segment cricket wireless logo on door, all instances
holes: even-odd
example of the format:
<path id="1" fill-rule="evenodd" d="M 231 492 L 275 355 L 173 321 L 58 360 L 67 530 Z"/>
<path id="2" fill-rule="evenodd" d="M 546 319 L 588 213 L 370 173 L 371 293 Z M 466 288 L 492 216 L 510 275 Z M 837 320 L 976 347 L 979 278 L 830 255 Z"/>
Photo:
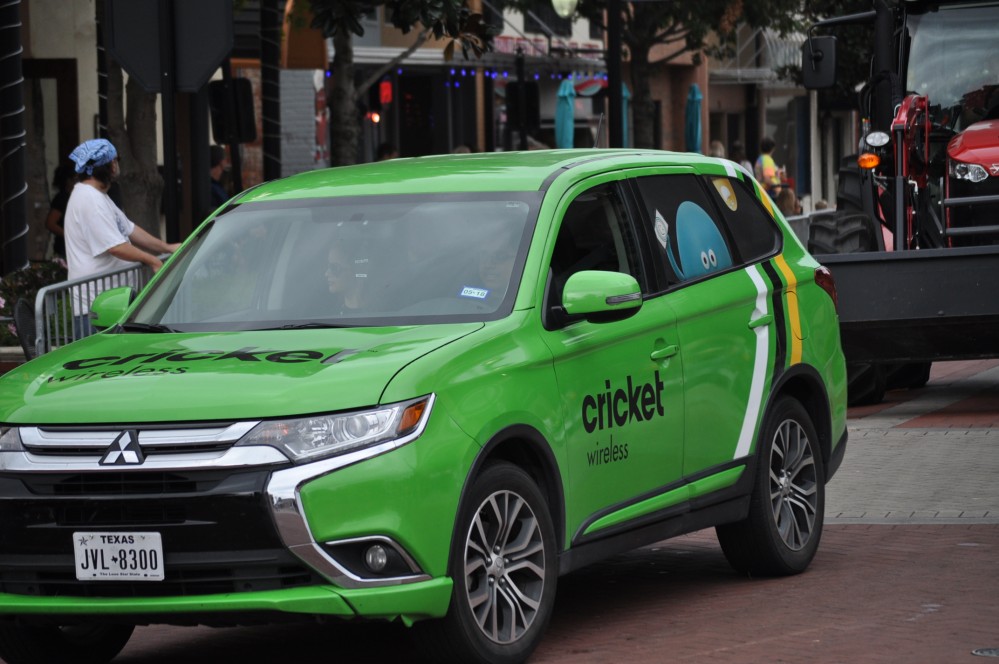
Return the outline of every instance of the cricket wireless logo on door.
<path id="1" fill-rule="evenodd" d="M 604 390 L 595 394 L 588 394 L 582 399 L 581 414 L 584 429 L 589 434 L 626 426 L 630 423 L 647 421 L 664 415 L 662 396 L 664 385 L 657 370 L 649 383 L 636 383 L 632 376 L 627 376 L 625 385 L 615 387 L 610 380 L 604 380 Z M 590 466 L 607 464 L 626 460 L 629 454 L 628 443 L 615 443 L 612 432 L 609 436 L 609 443 L 602 446 L 602 441 L 596 440 L 596 449 L 587 451 L 587 462 Z"/>
<path id="2" fill-rule="evenodd" d="M 161 374 L 182 374 L 187 372 L 189 366 L 178 366 L 194 363 L 225 361 L 243 363 L 256 363 L 267 362 L 281 364 L 297 364 L 313 362 L 324 363 L 336 356 L 313 350 L 289 350 L 261 349 L 251 346 L 232 351 L 212 350 L 202 351 L 174 350 L 157 353 L 140 353 L 122 356 L 103 356 L 79 359 L 64 363 L 61 368 L 73 374 L 49 377 L 49 382 L 64 382 L 130 376 L 136 377 Z"/>

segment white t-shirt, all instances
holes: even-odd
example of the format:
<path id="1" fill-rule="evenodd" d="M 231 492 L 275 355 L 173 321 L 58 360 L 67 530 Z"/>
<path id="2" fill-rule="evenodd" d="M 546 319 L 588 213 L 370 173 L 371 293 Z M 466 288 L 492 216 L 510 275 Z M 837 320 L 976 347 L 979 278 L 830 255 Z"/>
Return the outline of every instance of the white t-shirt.
<path id="1" fill-rule="evenodd" d="M 136 225 L 115 205 L 107 194 L 88 184 L 80 183 L 73 187 L 67 206 L 64 219 L 64 226 L 68 274 L 68 279 L 72 280 L 116 269 L 133 267 L 139 264 L 118 259 L 107 251 L 111 248 L 127 242 Z M 119 285 L 129 285 L 128 281 L 120 277 L 110 284 L 91 284 L 73 289 L 73 315 L 86 314 L 94 297 L 106 288 Z"/>

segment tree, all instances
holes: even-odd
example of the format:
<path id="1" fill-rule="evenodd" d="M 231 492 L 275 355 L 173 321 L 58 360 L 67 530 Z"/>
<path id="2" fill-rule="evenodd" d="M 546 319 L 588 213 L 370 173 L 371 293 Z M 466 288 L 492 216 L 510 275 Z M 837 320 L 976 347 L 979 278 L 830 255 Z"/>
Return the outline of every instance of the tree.
<path id="1" fill-rule="evenodd" d="M 637 147 L 658 147 L 653 144 L 655 117 L 654 103 L 651 94 L 650 79 L 655 69 L 688 53 L 693 53 L 696 63 L 708 48 L 706 42 L 709 35 L 714 34 L 718 41 L 712 48 L 713 53 L 723 53 L 730 49 L 739 25 L 744 23 L 754 27 L 767 27 L 786 33 L 795 27 L 794 17 L 801 4 L 796 0 L 702 0 L 682 2 L 673 0 L 643 0 L 636 2 L 619 2 L 622 14 L 622 43 L 630 55 L 631 96 L 634 118 L 634 142 Z M 577 8 L 578 14 L 606 31 L 607 0 L 581 0 Z M 532 9 L 551 0 L 518 0 L 512 4 L 521 9 Z M 657 60 L 650 59 L 655 46 L 665 46 L 668 54 Z"/>
<path id="2" fill-rule="evenodd" d="M 458 46 L 466 58 L 473 52 L 477 57 L 489 48 L 492 36 L 489 28 L 482 20 L 481 14 L 471 12 L 460 0 L 310 0 L 313 17 L 312 26 L 320 30 L 327 37 L 332 38 L 335 52 L 331 72 L 331 90 L 328 102 L 331 112 L 330 124 L 332 139 L 331 161 L 333 165 L 355 164 L 360 133 L 360 118 L 358 102 L 371 86 L 393 67 L 431 38 L 449 40 L 444 49 L 445 59 L 450 60 Z M 385 6 L 393 25 L 405 34 L 420 26 L 410 48 L 381 67 L 360 83 L 356 83 L 353 50 L 353 35 L 363 36 L 362 16 L 379 6 Z"/>
<path id="3" fill-rule="evenodd" d="M 164 184 L 157 165 L 157 149 L 156 110 L 158 94 L 144 91 L 135 77 L 129 78 L 128 83 L 123 85 L 122 68 L 110 57 L 108 63 L 108 134 L 118 153 L 121 172 L 118 180 L 121 194 L 122 207 L 131 220 L 156 237 L 160 237 L 159 223 L 161 200 Z"/>
<path id="4" fill-rule="evenodd" d="M 144 91 L 135 77 L 131 77 L 126 85 L 120 64 L 107 54 L 107 136 L 118 152 L 121 171 L 118 179 L 122 209 L 131 220 L 156 237 L 160 237 L 159 222 L 163 179 L 158 170 L 156 109 L 158 94 Z M 105 24 L 105 2 L 97 2 L 95 8 L 98 24 Z"/>

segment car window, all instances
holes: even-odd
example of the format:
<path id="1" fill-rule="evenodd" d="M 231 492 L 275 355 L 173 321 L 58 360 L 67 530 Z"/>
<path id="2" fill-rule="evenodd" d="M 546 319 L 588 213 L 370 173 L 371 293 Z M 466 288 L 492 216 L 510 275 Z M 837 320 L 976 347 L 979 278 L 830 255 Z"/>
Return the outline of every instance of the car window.
<path id="1" fill-rule="evenodd" d="M 644 209 L 643 220 L 654 239 L 654 253 L 669 284 L 686 282 L 728 269 L 735 263 L 729 242 L 716 217 L 715 208 L 694 175 L 656 175 L 635 178 Z"/>
<path id="2" fill-rule="evenodd" d="M 182 331 L 262 329 L 303 326 L 362 326 L 493 320 L 511 311 L 541 194 L 516 192 L 492 194 L 386 196 L 249 203 L 215 217 L 168 267 L 166 273 L 152 286 L 132 316 L 134 322 L 163 325 Z"/>
<path id="3" fill-rule="evenodd" d="M 709 194 L 715 199 L 723 220 L 737 249 L 742 262 L 751 263 L 774 252 L 777 248 L 781 236 L 773 219 L 762 206 L 750 185 L 736 177 L 718 176 L 704 176 Z"/>
<path id="4" fill-rule="evenodd" d="M 635 277 L 644 291 L 646 282 L 635 236 L 616 186 L 609 183 L 592 188 L 575 198 L 568 208 L 563 218 L 556 241 L 551 262 L 551 282 L 548 301 L 549 307 L 559 307 L 564 286 L 569 277 L 578 272 L 586 270 L 599 270 L 619 272 Z"/>

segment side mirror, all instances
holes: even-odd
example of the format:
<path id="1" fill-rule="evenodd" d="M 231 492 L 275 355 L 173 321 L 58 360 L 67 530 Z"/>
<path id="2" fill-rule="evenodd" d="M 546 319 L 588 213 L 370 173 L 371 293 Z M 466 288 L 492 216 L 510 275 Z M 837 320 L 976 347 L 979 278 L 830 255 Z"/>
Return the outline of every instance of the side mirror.
<path id="1" fill-rule="evenodd" d="M 835 83 L 836 67 L 836 38 L 832 36 L 823 36 L 819 37 L 808 37 L 801 46 L 801 62 L 804 86 L 807 89 L 820 89 L 832 87 Z"/>
<path id="2" fill-rule="evenodd" d="M 104 291 L 97 295 L 91 305 L 90 317 L 92 325 L 99 330 L 104 330 L 118 323 L 122 318 L 134 299 L 136 293 L 132 287 L 120 287 Z"/>
<path id="3" fill-rule="evenodd" d="M 582 316 L 591 322 L 608 322 L 625 318 L 637 312 L 642 306 L 641 288 L 633 276 L 621 273 L 606 271 L 580 271 L 569 277 L 563 289 L 562 304 L 565 313 L 571 316 Z"/>

